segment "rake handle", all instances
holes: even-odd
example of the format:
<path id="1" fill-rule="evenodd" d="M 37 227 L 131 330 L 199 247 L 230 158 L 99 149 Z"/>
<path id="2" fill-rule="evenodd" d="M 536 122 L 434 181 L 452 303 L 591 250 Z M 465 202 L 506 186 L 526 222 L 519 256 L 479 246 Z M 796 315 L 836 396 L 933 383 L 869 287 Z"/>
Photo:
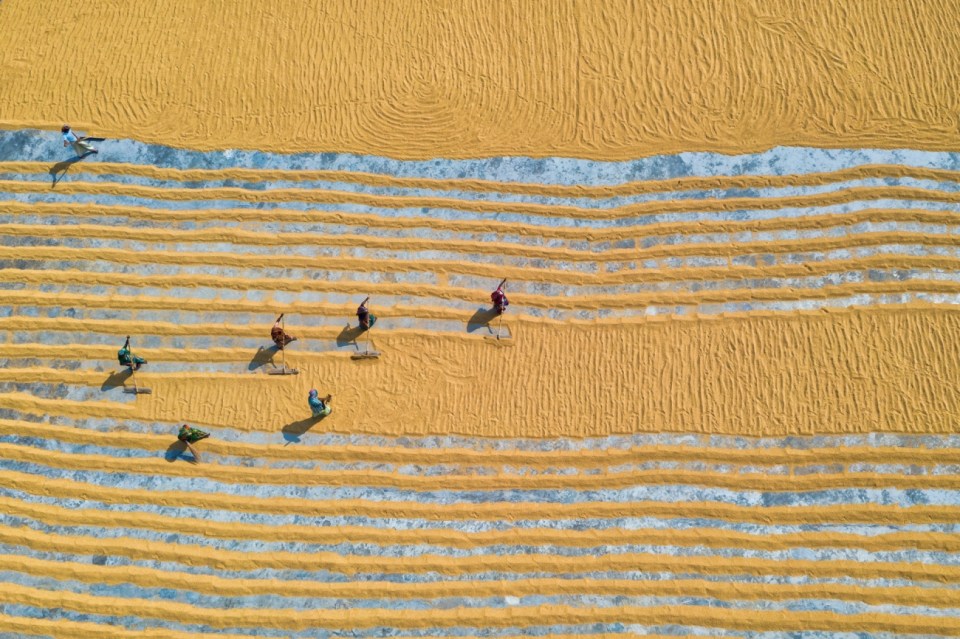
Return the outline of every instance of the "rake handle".
<path id="1" fill-rule="evenodd" d="M 282 314 L 280 319 L 281 323 L 282 336 L 281 341 L 281 347 L 280 347 L 282 358 L 282 366 L 284 370 L 286 369 L 285 360 L 286 332 L 285 334 L 285 319 Z"/>

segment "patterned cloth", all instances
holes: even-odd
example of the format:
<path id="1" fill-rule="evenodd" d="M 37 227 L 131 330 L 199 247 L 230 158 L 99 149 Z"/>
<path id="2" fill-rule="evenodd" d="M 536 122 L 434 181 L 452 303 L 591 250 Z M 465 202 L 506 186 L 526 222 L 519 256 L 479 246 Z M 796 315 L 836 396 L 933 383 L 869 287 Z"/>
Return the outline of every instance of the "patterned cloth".
<path id="1" fill-rule="evenodd" d="M 509 304 L 509 302 L 506 295 L 501 288 L 498 287 L 491 295 L 491 299 L 495 308 L 498 313 L 502 313 Z"/>
<path id="2" fill-rule="evenodd" d="M 182 425 L 178 434 L 178 440 L 192 444 L 203 439 L 207 438 L 211 435 L 204 431 L 191 427 L 186 424 Z"/>
<path id="3" fill-rule="evenodd" d="M 282 349 L 288 344 L 296 339 L 296 338 L 286 333 L 281 326 L 275 324 L 271 331 L 271 338 L 278 347 Z"/>
<path id="4" fill-rule="evenodd" d="M 366 330 L 372 327 L 376 323 L 377 317 L 370 313 L 365 304 L 361 304 L 358 308 L 356 313 L 359 320 L 360 328 Z"/>
<path id="5" fill-rule="evenodd" d="M 314 417 L 320 417 L 329 415 L 332 411 L 331 407 L 325 404 L 325 402 L 318 397 L 318 392 L 314 389 L 310 391 L 308 398 L 308 403 Z"/>
<path id="6" fill-rule="evenodd" d="M 137 356 L 133 356 L 128 348 L 124 347 L 119 350 L 117 354 L 119 363 L 126 366 L 139 365 L 145 364 L 147 362 L 142 358 Z"/>

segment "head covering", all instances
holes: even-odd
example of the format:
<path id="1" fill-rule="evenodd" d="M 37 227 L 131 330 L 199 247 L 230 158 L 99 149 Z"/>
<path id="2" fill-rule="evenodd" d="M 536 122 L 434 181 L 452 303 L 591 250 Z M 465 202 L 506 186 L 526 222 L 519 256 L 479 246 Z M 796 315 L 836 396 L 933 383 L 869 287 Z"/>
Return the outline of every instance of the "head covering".
<path id="1" fill-rule="evenodd" d="M 318 395 L 318 391 L 315 389 L 311 389 L 308 396 L 312 398 L 317 396 Z"/>
<path id="2" fill-rule="evenodd" d="M 70 130 L 70 126 L 66 124 L 64 124 L 61 129 L 61 132 L 64 133 L 68 132 Z"/>

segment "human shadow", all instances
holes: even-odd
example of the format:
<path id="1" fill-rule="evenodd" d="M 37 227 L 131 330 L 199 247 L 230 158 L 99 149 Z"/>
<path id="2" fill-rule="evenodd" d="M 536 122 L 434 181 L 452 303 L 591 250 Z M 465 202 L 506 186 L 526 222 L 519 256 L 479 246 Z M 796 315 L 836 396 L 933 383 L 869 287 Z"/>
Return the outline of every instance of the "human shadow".
<path id="1" fill-rule="evenodd" d="M 360 346 L 356 343 L 358 339 L 365 331 L 358 325 L 352 328 L 349 322 L 337 337 L 336 340 L 338 347 L 343 347 L 352 344 L 357 345 L 358 351 Z"/>
<path id="2" fill-rule="evenodd" d="M 71 166 L 76 163 L 93 154 L 93 151 L 86 151 L 83 155 L 74 157 L 67 160 L 56 163 L 48 170 L 52 180 L 52 187 L 55 187 L 60 180 L 65 176 Z"/>
<path id="3" fill-rule="evenodd" d="M 101 391 L 105 392 L 125 385 L 126 380 L 130 378 L 132 372 L 130 368 L 124 368 L 124 369 L 113 373 L 104 381 L 101 387 Z"/>
<path id="4" fill-rule="evenodd" d="M 267 364 L 275 366 L 273 359 L 280 349 L 275 345 L 265 348 L 261 346 L 254 355 L 248 366 L 248 370 L 253 371 Z"/>
<path id="5" fill-rule="evenodd" d="M 186 443 L 176 439 L 167 449 L 165 456 L 165 460 L 171 463 L 182 457 L 191 463 L 198 463 L 198 461 L 192 454 L 188 455 L 185 454 L 188 449 Z"/>
<path id="6" fill-rule="evenodd" d="M 301 436 L 308 432 L 310 429 L 323 420 L 326 416 L 323 415 L 319 416 L 313 416 L 285 425 L 281 430 L 284 439 L 289 443 L 298 443 Z"/>
<path id="7" fill-rule="evenodd" d="M 498 316 L 495 309 L 491 307 L 481 307 L 470 318 L 467 323 L 467 332 L 472 333 L 480 329 L 485 327 L 489 328 L 489 324 Z"/>

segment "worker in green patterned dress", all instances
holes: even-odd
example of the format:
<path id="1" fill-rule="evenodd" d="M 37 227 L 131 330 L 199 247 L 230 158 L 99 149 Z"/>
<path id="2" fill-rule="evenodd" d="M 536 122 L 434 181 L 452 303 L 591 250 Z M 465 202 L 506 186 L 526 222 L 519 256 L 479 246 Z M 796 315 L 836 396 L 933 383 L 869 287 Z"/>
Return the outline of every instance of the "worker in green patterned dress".
<path id="1" fill-rule="evenodd" d="M 124 344 L 117 354 L 119 363 L 124 366 L 128 366 L 134 371 L 139 370 L 142 365 L 147 363 L 147 361 L 140 357 L 132 355 L 130 348 L 130 336 L 127 336 Z"/>
<path id="2" fill-rule="evenodd" d="M 183 424 L 180 429 L 178 435 L 178 440 L 184 443 L 193 456 L 196 462 L 201 462 L 200 455 L 192 445 L 203 439 L 208 438 L 210 434 L 199 429 L 191 427 L 187 424 Z"/>

